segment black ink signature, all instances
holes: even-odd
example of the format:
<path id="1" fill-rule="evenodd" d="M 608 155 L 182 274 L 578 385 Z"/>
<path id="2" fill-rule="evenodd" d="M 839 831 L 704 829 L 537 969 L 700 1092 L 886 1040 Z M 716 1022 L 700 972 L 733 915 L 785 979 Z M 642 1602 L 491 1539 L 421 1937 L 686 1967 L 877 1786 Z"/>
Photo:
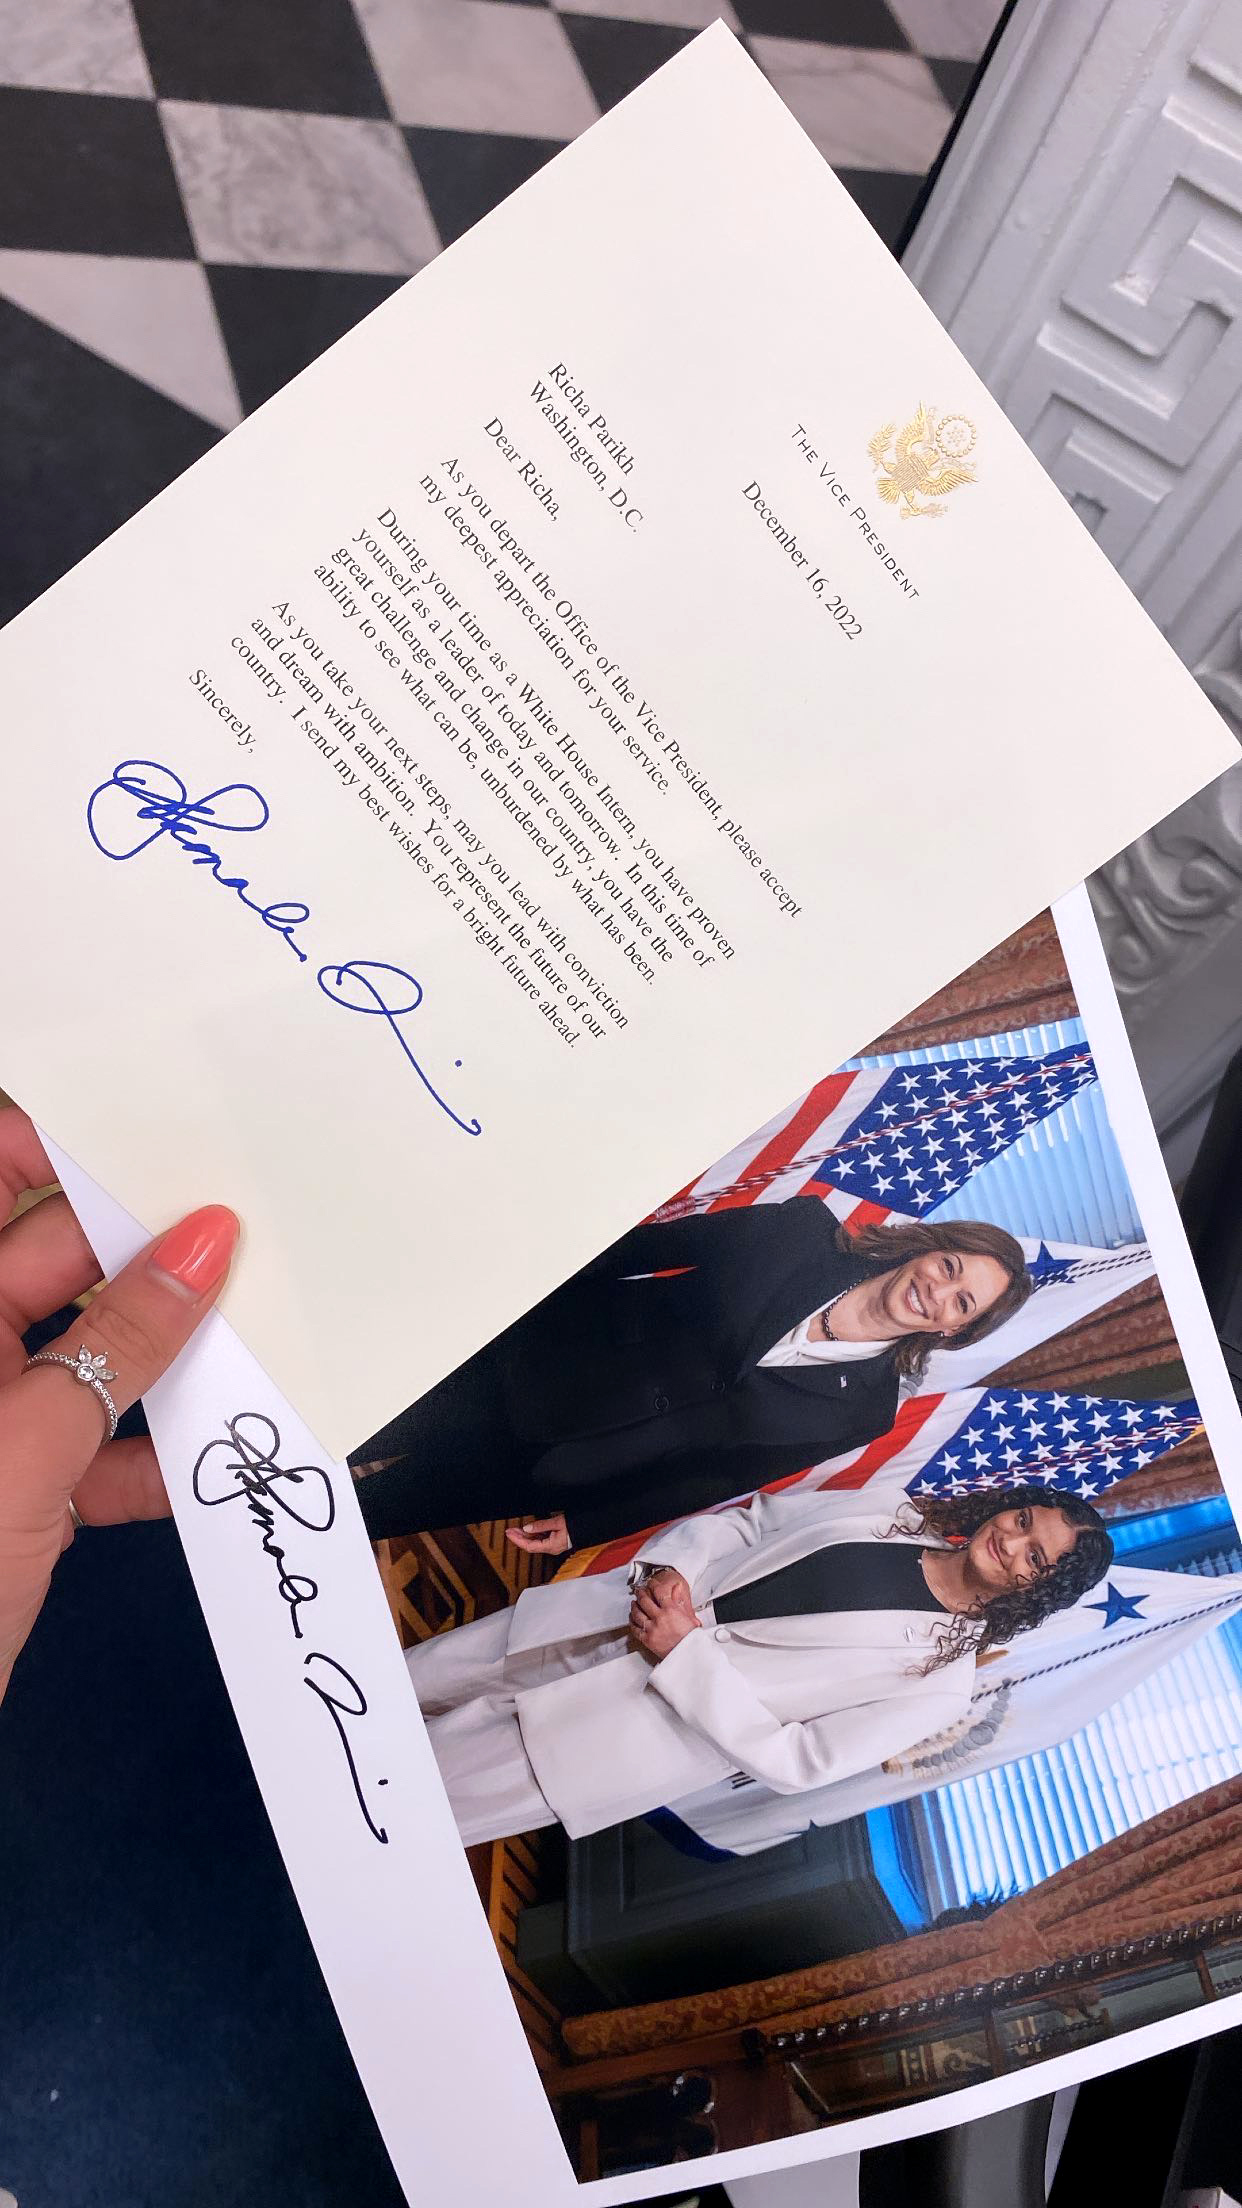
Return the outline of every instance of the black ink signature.
<path id="1" fill-rule="evenodd" d="M 273 1539 L 278 1514 L 308 1533 L 328 1533 L 335 1522 L 335 1499 L 329 1473 L 319 1465 L 284 1467 L 277 1461 L 282 1442 L 275 1423 L 266 1413 L 244 1412 L 224 1420 L 224 1433 L 210 1441 L 199 1454 L 192 1474 L 192 1493 L 200 1504 L 211 1508 L 243 1499 L 262 1536 L 262 1550 L 276 1564 L 278 1593 L 289 1606 L 293 1636 L 303 1638 L 298 1609 L 319 1597 L 319 1586 L 311 1576 L 289 1570 L 284 1548 Z M 388 1845 L 388 1833 L 374 1821 L 364 1795 L 345 1721 L 366 1716 L 368 1705 L 362 1689 L 345 1667 L 322 1651 L 310 1651 L 304 1658 L 304 1682 L 330 1714 L 343 1750 L 358 1807 L 375 1840 Z M 311 1675 L 311 1665 L 326 1666 L 336 1678 L 327 1680 Z M 307 1490 L 293 1499 L 288 1487 Z"/>
<path id="2" fill-rule="evenodd" d="M 242 1499 L 262 1534 L 262 1548 L 277 1567 L 279 1593 L 289 1606 L 291 1627 L 297 1639 L 303 1636 L 298 1610 L 319 1595 L 316 1580 L 288 1569 L 285 1550 L 273 1537 L 278 1512 L 309 1532 L 321 1533 L 330 1530 L 335 1518 L 335 1500 L 329 1476 L 319 1465 L 283 1468 L 276 1462 L 281 1440 L 274 1422 L 263 1413 L 241 1413 L 226 1421 L 226 1434 L 211 1441 L 201 1452 L 193 1468 L 192 1489 L 196 1500 L 209 1508 Z M 276 1486 L 277 1481 L 308 1489 L 306 1497 L 295 1500 Z"/>
<path id="3" fill-rule="evenodd" d="M 388 1844 L 388 1832 L 375 1822 L 365 1797 L 345 1721 L 366 1716 L 368 1705 L 363 1690 L 349 1672 L 334 1659 L 319 1651 L 311 1651 L 303 1658 L 305 1674 L 304 1682 L 317 1697 L 332 1719 L 345 1757 L 358 1806 L 365 1822 L 379 1844 Z M 336 1679 L 324 1682 L 310 1675 L 310 1667 L 316 1664 L 328 1666 Z M 380 1779 L 376 1785 L 387 1785 L 387 1779 Z"/>
<path id="4" fill-rule="evenodd" d="M 87 826 L 93 842 L 106 858 L 122 863 L 140 855 L 166 835 L 185 851 L 194 865 L 207 867 L 221 887 L 229 890 L 271 930 L 282 937 L 302 964 L 309 958 L 294 939 L 294 931 L 310 917 L 310 906 L 299 900 L 262 905 L 249 895 L 249 879 L 221 872 L 226 862 L 197 832 L 207 827 L 215 835 L 260 833 L 270 818 L 270 808 L 258 789 L 248 783 L 229 783 L 191 801 L 183 780 L 170 769 L 155 761 L 133 759 L 120 762 L 109 779 L 93 791 L 87 805 Z M 139 824 L 156 823 L 147 833 L 135 832 Z"/>

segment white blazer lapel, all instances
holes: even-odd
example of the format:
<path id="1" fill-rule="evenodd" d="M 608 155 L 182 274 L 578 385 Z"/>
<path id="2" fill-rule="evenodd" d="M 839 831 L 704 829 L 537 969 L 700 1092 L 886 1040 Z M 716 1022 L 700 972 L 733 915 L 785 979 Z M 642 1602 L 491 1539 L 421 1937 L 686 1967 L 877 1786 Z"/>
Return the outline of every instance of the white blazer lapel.
<path id="1" fill-rule="evenodd" d="M 712 1596 L 735 1591 L 826 1546 L 884 1539 L 903 1543 L 916 1540 L 923 1546 L 945 1546 L 938 1536 L 894 1531 L 897 1506 L 907 1498 L 902 1488 L 896 1501 L 875 1499 L 829 1492 L 798 1498 L 807 1508 L 791 1516 L 787 1525 L 742 1554 L 709 1589 Z"/>
<path id="2" fill-rule="evenodd" d="M 711 1588 L 711 1598 L 741 1589 L 825 1546 L 876 1541 L 944 1547 L 938 1535 L 893 1530 L 900 1505 L 908 1499 L 903 1486 L 895 1490 L 885 1481 L 877 1495 L 874 1483 L 855 1494 L 827 1490 L 795 1498 L 806 1507 L 790 1512 L 788 1524 L 745 1553 Z M 729 1625 L 729 1632 L 754 1645 L 931 1652 L 942 1636 L 951 1616 L 915 1610 L 853 1611 L 740 1621 Z"/>

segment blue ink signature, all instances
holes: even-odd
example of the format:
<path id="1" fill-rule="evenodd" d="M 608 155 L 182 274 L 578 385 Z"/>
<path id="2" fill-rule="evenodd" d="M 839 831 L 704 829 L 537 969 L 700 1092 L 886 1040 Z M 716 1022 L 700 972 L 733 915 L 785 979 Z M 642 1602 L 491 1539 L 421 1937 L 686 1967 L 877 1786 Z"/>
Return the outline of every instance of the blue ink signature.
<path id="1" fill-rule="evenodd" d="M 357 960 L 322 967 L 316 977 L 320 988 L 330 1000 L 347 1010 L 384 1018 L 415 1074 L 439 1108 L 467 1135 L 476 1136 L 483 1132 L 478 1118 L 463 1119 L 437 1091 L 409 1045 L 398 1022 L 418 1010 L 425 996 L 421 983 L 406 971 L 391 964 L 369 960 Z M 388 983 L 377 982 L 376 977 L 391 977 Z M 408 996 L 408 1001 L 388 1001 L 389 997 L 400 999 Z"/>
<path id="2" fill-rule="evenodd" d="M 271 930 L 284 938 L 302 965 L 310 956 L 294 939 L 294 931 L 310 919 L 311 907 L 300 900 L 262 905 L 249 895 L 249 879 L 224 873 L 225 860 L 198 832 L 206 828 L 214 836 L 259 833 L 270 820 L 270 808 L 258 788 L 246 782 L 229 783 L 191 801 L 183 780 L 171 769 L 155 761 L 134 759 L 120 762 L 108 780 L 92 791 L 87 807 L 87 829 L 98 851 L 118 864 L 133 859 L 167 836 L 196 864 L 207 868 L 220 886 L 229 890 Z M 382 1018 L 432 1101 L 459 1130 L 473 1138 L 483 1131 L 477 1117 L 464 1118 L 443 1097 L 416 1056 L 399 1024 L 424 1003 L 423 985 L 405 970 L 388 962 L 361 959 L 321 966 L 315 979 L 326 998 L 342 1009 Z"/>
<path id="3" fill-rule="evenodd" d="M 259 791 L 247 782 L 226 784 L 196 800 L 190 800 L 184 782 L 173 771 L 154 761 L 133 759 L 119 763 L 111 777 L 92 792 L 87 808 L 87 826 L 93 842 L 105 857 L 120 863 L 136 857 L 167 835 L 186 852 L 194 865 L 207 867 L 221 887 L 229 889 L 274 932 L 283 937 L 302 964 L 309 958 L 294 939 L 294 931 L 310 917 L 310 906 L 297 900 L 262 905 L 249 895 L 249 879 L 222 872 L 227 861 L 195 832 L 207 827 L 214 835 L 259 833 L 268 822 L 270 809 Z M 135 834 L 136 825 L 155 822 L 148 832 Z"/>

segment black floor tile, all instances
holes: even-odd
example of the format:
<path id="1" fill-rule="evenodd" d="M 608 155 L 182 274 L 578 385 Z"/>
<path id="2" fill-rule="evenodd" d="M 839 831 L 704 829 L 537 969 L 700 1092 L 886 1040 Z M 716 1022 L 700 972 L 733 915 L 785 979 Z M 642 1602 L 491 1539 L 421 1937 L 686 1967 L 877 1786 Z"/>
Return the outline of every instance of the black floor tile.
<path id="1" fill-rule="evenodd" d="M 877 50 L 908 50 L 909 41 L 883 0 L 735 0 L 735 10 L 744 32 L 806 40 L 819 44 L 848 46 Z"/>
<path id="2" fill-rule="evenodd" d="M 963 104 L 977 74 L 977 64 L 954 59 L 935 58 L 930 56 L 925 58 L 943 96 L 955 114 Z"/>
<path id="3" fill-rule="evenodd" d="M 253 411 L 400 286 L 404 278 L 366 273 L 271 269 L 247 266 L 214 266 L 207 271 L 219 320 L 245 412 Z"/>
<path id="4" fill-rule="evenodd" d="M 838 168 L 834 172 L 887 245 L 895 245 L 924 180 L 922 174 L 902 174 L 886 171 Z"/>
<path id="5" fill-rule="evenodd" d="M 541 168 L 562 146 L 558 141 L 408 126 L 404 133 L 443 244 L 451 243 Z"/>
<path id="6" fill-rule="evenodd" d="M 349 0 L 189 0 L 132 0 L 159 97 L 383 118 L 388 112 L 361 29 Z"/>
<path id="7" fill-rule="evenodd" d="M 4 393 L 4 527 L 0 534 L 0 620 L 10 618 L 211 447 L 217 436 L 207 423 L 7 302 L 0 299 L 0 387 Z"/>
<path id="8" fill-rule="evenodd" d="M 611 108 L 684 47 L 697 34 L 691 30 L 668 26 L 562 13 L 561 20 L 592 91 L 603 110 Z"/>
<path id="9" fill-rule="evenodd" d="M 0 86 L 0 248 L 159 257 L 192 257 L 194 250 L 156 107 L 144 100 Z"/>

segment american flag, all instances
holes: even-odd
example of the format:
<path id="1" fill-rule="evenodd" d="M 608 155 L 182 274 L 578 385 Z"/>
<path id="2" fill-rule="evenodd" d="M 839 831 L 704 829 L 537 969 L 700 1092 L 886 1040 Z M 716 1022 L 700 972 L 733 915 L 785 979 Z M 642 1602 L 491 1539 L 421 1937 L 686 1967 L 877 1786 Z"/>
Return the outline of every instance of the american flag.
<path id="1" fill-rule="evenodd" d="M 833 1073 L 652 1215 L 658 1220 L 801 1195 L 819 1195 L 847 1225 L 921 1216 L 953 1196 L 973 1174 L 1098 1077 L 1088 1046 L 1073 1043 L 1047 1055 L 944 1060 L 903 1067 Z"/>
<path id="2" fill-rule="evenodd" d="M 959 1389 L 942 1395 L 915 1396 L 903 1404 L 891 1433 L 865 1448 L 811 1469 L 784 1484 L 829 1489 L 861 1488 L 881 1470 L 899 1475 L 910 1495 L 953 1497 L 1032 1481 L 1092 1499 L 1203 1429 L 1198 1406 L 1192 1398 L 1160 1403 L 1012 1387 Z"/>
<path id="3" fill-rule="evenodd" d="M 817 1194 L 848 1228 L 913 1219 L 956 1192 L 974 1172 L 1098 1076 L 1088 1047 L 1073 1043 L 1047 1055 L 939 1060 L 908 1067 L 844 1070 L 827 1077 L 651 1215 L 657 1220 Z M 902 1469 L 910 1492 L 955 1492 L 942 1482 L 965 1479 L 958 1492 L 1028 1480 L 1098 1492 L 1201 1428 L 1194 1402 L 1149 1406 L 1110 1399 L 1015 1390 L 935 1387 L 902 1402 L 891 1430 L 863 1448 L 772 1485 L 860 1488 L 882 1471 Z M 980 1353 L 997 1366 L 1120 1292 L 1153 1269 L 1146 1244 L 1102 1250 L 1022 1238 L 1038 1294 Z M 558 1577 L 593 1574 L 631 1561 L 649 1530 L 571 1555 Z M 960 1445 L 970 1453 L 964 1465 L 946 1463 Z M 1110 1419 L 1118 1430 L 1113 1447 L 1105 1439 Z M 920 1185 L 930 1190 L 924 1203 L 912 1200 Z M 1055 1425 L 1035 1434 L 1045 1412 Z"/>

